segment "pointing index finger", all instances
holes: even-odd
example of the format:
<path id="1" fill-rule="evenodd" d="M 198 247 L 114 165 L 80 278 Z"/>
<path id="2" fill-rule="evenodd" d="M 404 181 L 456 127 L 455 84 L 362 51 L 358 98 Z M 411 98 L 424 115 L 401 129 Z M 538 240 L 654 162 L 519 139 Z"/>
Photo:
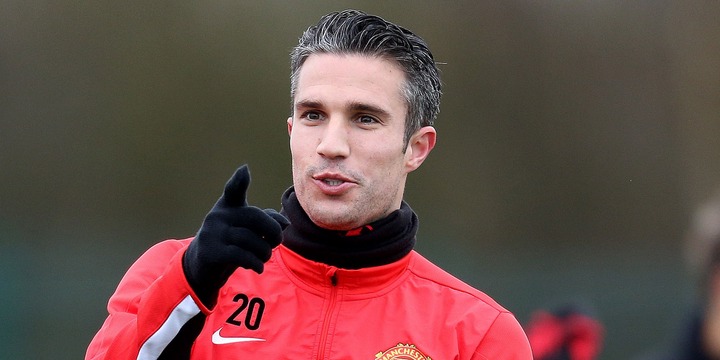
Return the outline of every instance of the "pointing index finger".
<path id="1" fill-rule="evenodd" d="M 247 191 L 250 181 L 250 177 L 249 170 L 247 165 L 243 165 L 235 171 L 233 175 L 226 184 L 222 198 L 227 206 L 247 206 Z"/>

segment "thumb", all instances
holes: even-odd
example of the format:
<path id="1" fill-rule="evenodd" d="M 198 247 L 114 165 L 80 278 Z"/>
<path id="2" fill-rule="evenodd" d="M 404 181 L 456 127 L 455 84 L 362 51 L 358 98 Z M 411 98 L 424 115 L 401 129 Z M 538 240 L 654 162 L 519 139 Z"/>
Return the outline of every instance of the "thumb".
<path id="1" fill-rule="evenodd" d="M 289 227 L 290 223 L 290 222 L 285 216 L 273 209 L 269 208 L 264 210 L 265 213 L 273 218 L 280 226 L 283 231 L 288 225 Z"/>
<path id="2" fill-rule="evenodd" d="M 247 206 L 247 192 L 250 182 L 250 177 L 249 170 L 247 165 L 243 165 L 237 169 L 231 178 L 227 182 L 222 196 L 220 201 L 224 201 L 225 206 Z"/>

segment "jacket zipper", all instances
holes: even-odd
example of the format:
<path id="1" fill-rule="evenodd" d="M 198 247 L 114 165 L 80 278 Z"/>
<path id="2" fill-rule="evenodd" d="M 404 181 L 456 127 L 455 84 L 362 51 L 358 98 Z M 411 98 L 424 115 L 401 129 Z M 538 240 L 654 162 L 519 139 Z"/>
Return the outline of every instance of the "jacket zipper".
<path id="1" fill-rule="evenodd" d="M 327 309 L 324 315 L 322 330 L 320 337 L 320 341 L 318 355 L 318 360 L 321 360 L 325 358 L 326 346 L 327 339 L 329 335 L 329 329 L 331 324 L 337 301 L 337 297 L 338 293 L 336 268 L 331 268 L 327 274 L 331 285 Z"/>

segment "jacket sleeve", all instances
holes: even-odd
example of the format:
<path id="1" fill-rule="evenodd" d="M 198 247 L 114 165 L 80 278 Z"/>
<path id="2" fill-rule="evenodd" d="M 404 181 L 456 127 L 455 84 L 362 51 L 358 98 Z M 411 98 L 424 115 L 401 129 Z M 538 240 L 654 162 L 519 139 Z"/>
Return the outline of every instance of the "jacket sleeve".
<path id="1" fill-rule="evenodd" d="M 185 325 L 192 319 L 209 312 L 196 298 L 185 278 L 182 266 L 182 256 L 190 240 L 167 240 L 152 247 L 133 264 L 122 279 L 108 303 L 108 316 L 101 328 L 90 343 L 85 356 L 86 360 L 112 359 L 116 360 L 139 359 L 157 359 Z"/>
<path id="2" fill-rule="evenodd" d="M 472 359 L 475 360 L 532 360 L 533 357 L 530 345 L 526 335 L 520 324 L 512 314 L 508 312 L 501 312 L 494 322 L 477 348 Z"/>

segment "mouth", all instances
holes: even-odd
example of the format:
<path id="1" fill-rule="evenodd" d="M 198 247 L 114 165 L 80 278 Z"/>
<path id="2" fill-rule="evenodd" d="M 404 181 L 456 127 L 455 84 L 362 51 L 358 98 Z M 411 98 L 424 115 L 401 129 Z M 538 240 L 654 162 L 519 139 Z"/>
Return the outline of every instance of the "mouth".
<path id="1" fill-rule="evenodd" d="M 357 182 L 351 178 L 341 174 L 324 172 L 324 173 L 313 174 L 312 178 L 320 189 L 320 190 L 329 195 L 339 195 L 347 191 L 354 186 Z"/>
<path id="2" fill-rule="evenodd" d="M 311 177 L 315 180 L 319 181 L 331 186 L 336 186 L 340 185 L 344 183 L 354 183 L 355 181 L 348 177 L 341 174 L 335 173 L 319 173 L 321 174 L 316 174 Z"/>
<path id="3" fill-rule="evenodd" d="M 318 179 L 321 181 L 330 186 L 338 186 L 345 182 L 345 181 L 337 179 L 331 179 L 327 178 L 329 179 Z"/>

